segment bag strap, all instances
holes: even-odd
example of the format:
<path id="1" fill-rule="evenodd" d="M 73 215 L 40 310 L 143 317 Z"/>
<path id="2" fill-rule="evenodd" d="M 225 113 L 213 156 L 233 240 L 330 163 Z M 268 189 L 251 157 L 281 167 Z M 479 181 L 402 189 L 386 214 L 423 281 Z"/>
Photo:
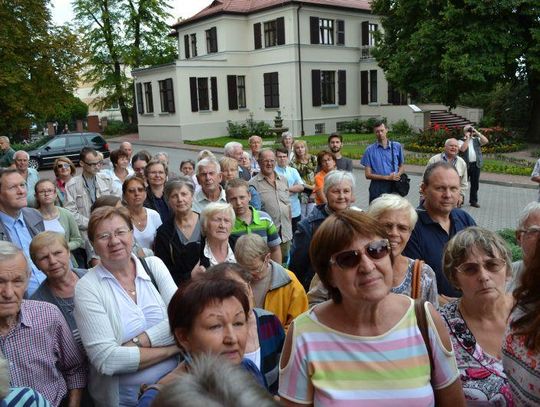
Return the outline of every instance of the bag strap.
<path id="1" fill-rule="evenodd" d="M 424 261 L 419 259 L 415 259 L 413 267 L 412 279 L 411 294 L 411 298 L 416 299 L 420 298 L 422 293 L 421 280 L 422 270 Z"/>
<path id="2" fill-rule="evenodd" d="M 138 257 L 138 258 L 146 272 L 150 278 L 152 283 L 155 287 L 159 294 L 160 291 L 156 281 L 154 275 L 144 257 Z"/>
<path id="3" fill-rule="evenodd" d="M 393 152 L 394 152 L 394 148 L 393 143 L 389 140 L 390 145 L 391 149 L 392 168 L 392 172 L 394 172 L 395 166 L 395 158 Z"/>
<path id="4" fill-rule="evenodd" d="M 414 302 L 414 310 L 418 327 L 423 338 L 427 350 L 430 363 L 431 372 L 431 376 L 433 376 L 434 370 L 434 362 L 428 331 L 428 324 L 426 314 L 425 305 L 426 301 L 422 299 L 416 299 Z"/>

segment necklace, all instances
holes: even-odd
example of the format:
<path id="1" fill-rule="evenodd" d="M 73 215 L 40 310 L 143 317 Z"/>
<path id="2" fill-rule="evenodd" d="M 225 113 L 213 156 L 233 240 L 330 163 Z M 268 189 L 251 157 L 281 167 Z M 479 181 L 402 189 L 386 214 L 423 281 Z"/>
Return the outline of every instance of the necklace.
<path id="1" fill-rule="evenodd" d="M 147 220 L 146 211 L 143 211 L 143 216 L 140 218 L 138 218 L 132 215 L 130 216 L 132 220 L 136 225 L 137 226 L 142 226 L 146 221 Z"/>

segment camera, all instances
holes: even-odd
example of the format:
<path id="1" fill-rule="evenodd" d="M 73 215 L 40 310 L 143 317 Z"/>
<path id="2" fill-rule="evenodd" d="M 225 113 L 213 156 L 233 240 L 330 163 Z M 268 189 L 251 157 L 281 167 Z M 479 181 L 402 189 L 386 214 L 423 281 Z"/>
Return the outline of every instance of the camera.
<path id="1" fill-rule="evenodd" d="M 473 127 L 472 126 L 466 131 L 469 133 L 473 134 L 474 130 L 473 132 Z"/>

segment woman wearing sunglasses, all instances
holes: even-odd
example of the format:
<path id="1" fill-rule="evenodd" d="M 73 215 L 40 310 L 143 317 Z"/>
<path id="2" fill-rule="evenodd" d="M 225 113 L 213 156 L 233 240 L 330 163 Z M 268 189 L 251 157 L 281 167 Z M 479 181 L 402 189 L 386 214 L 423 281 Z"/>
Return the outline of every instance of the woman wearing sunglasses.
<path id="1" fill-rule="evenodd" d="M 443 306 L 440 311 L 447 326 L 455 353 L 465 395 L 467 400 L 486 405 L 509 406 L 514 405 L 507 378 L 503 370 L 501 350 L 507 321 L 513 302 L 511 296 L 506 294 L 505 286 L 511 274 L 511 259 L 509 250 L 504 241 L 497 233 L 478 227 L 469 227 L 455 235 L 448 243 L 443 256 L 443 265 L 444 273 L 452 284 L 462 292 L 462 297 Z"/>
<path id="2" fill-rule="evenodd" d="M 440 317 L 430 304 L 426 303 L 422 310 L 426 315 L 433 368 L 430 371 L 430 358 L 416 319 L 413 300 L 407 296 L 391 293 L 392 273 L 391 247 L 385 230 L 380 223 L 362 212 L 348 209 L 330 216 L 316 231 L 309 251 L 314 268 L 330 294 L 330 300 L 317 305 L 294 320 L 288 331 L 281 360 L 279 394 L 285 406 L 325 405 L 363 405 L 378 406 L 403 401 L 403 405 L 446 406 L 465 406 L 464 397 L 448 334 Z"/>
<path id="3" fill-rule="evenodd" d="M 65 186 L 72 177 L 76 175 L 76 170 L 75 166 L 71 160 L 67 157 L 62 156 L 56 159 L 54 163 L 53 170 L 56 178 L 55 182 L 56 186 L 58 199 L 60 206 L 64 206 L 65 196 Z"/>

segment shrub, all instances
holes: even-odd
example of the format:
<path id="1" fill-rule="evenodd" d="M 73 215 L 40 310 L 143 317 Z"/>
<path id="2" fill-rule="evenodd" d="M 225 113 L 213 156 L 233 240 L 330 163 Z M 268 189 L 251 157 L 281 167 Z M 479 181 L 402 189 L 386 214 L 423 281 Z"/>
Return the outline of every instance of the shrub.
<path id="1" fill-rule="evenodd" d="M 413 127 L 404 119 L 402 119 L 397 121 L 391 126 L 392 132 L 396 134 L 394 135 L 404 136 L 411 135 L 414 131 Z"/>
<path id="2" fill-rule="evenodd" d="M 137 124 L 130 123 L 126 124 L 121 121 L 115 120 L 109 120 L 107 126 L 102 133 L 105 135 L 120 135 L 125 134 L 134 133 L 138 132 L 138 128 Z"/>
<path id="3" fill-rule="evenodd" d="M 256 134 L 262 137 L 271 137 L 272 135 L 270 129 L 270 125 L 263 121 L 256 122 L 251 117 L 242 123 L 227 121 L 227 126 L 228 136 L 232 138 L 243 139 L 248 139 L 252 135 Z"/>
<path id="4" fill-rule="evenodd" d="M 338 123 L 337 130 L 341 132 L 353 133 L 362 134 L 372 133 L 373 127 L 375 123 L 382 119 L 374 118 L 370 118 L 366 120 L 355 119 L 351 121 L 347 121 Z M 381 120 L 386 123 L 386 117 Z"/>
<path id="5" fill-rule="evenodd" d="M 505 240 L 505 241 L 510 249 L 512 254 L 512 261 L 521 260 L 523 255 L 521 247 L 518 244 L 515 235 L 515 230 L 507 228 L 508 229 L 503 229 L 496 232 Z"/>

